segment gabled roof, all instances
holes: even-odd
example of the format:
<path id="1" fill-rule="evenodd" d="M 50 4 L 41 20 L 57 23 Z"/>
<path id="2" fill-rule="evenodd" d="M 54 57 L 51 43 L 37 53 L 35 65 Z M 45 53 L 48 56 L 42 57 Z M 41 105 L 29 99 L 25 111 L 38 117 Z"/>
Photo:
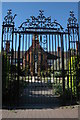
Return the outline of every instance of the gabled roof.
<path id="1" fill-rule="evenodd" d="M 59 57 L 48 52 L 49 51 L 44 51 L 42 47 L 39 45 L 37 50 L 39 51 L 37 52 L 41 52 L 42 55 L 46 54 L 47 55 L 47 59 L 58 59 Z M 33 51 L 33 46 L 28 47 L 30 48 L 25 52 L 25 54 L 29 54 L 30 51 L 34 52 Z M 34 48 L 35 50 L 36 52 L 36 48 Z"/>

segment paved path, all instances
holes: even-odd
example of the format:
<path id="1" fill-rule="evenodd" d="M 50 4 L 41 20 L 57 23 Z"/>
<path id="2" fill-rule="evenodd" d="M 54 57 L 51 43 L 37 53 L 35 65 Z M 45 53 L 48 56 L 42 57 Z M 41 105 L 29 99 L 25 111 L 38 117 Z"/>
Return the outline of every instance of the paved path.
<path id="1" fill-rule="evenodd" d="M 62 109 L 62 107 L 55 109 L 30 109 L 20 110 L 22 109 L 14 110 L 3 110 L 2 113 L 3 118 L 78 118 L 78 106 L 74 106 L 76 107 L 63 107 Z"/>

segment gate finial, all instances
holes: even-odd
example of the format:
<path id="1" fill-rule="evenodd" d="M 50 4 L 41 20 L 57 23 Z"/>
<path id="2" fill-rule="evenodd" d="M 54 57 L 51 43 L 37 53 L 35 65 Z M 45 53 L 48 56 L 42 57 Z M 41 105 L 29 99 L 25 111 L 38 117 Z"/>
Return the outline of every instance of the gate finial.
<path id="1" fill-rule="evenodd" d="M 14 21 L 14 19 L 17 15 L 16 13 L 13 17 L 12 12 L 12 10 L 10 8 L 7 12 L 7 14 L 4 18 L 4 23 L 7 24 L 14 24 L 13 19 Z"/>
<path id="2" fill-rule="evenodd" d="M 70 11 L 70 16 L 68 20 L 68 25 L 71 26 L 76 26 L 77 24 L 77 20 L 74 15 L 74 12 L 72 11 Z"/>

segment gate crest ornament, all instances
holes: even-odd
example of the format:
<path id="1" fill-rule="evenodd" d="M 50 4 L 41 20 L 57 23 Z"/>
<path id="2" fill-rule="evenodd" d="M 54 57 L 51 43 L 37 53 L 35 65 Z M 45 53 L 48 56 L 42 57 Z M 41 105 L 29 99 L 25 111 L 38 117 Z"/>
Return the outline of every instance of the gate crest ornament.
<path id="1" fill-rule="evenodd" d="M 79 26 L 77 20 L 74 15 L 74 12 L 72 11 L 70 11 L 70 17 L 68 18 L 68 22 L 67 27 L 71 37 L 72 36 L 73 36 L 73 30 L 74 30 L 75 39 L 78 39 L 75 37 L 77 37 Z M 71 34 L 72 34 L 72 35 L 71 35 Z"/>
<path id="2" fill-rule="evenodd" d="M 43 13 L 44 11 L 43 10 L 39 10 L 39 15 L 37 17 L 33 16 L 30 16 L 31 19 L 26 19 L 26 21 L 21 24 L 19 28 L 19 30 L 26 31 L 30 29 L 28 28 L 32 29 L 36 29 L 38 31 L 42 30 L 46 30 L 46 29 L 50 31 L 52 30 L 53 32 L 53 30 L 56 31 L 63 31 L 63 28 L 55 19 L 52 23 L 51 18 L 51 16 L 47 17 L 45 17 Z"/>
<path id="3" fill-rule="evenodd" d="M 71 26 L 76 26 L 77 24 L 77 20 L 74 15 L 74 12 L 72 11 L 70 11 L 70 16 L 68 20 L 68 25 Z"/>
<path id="4" fill-rule="evenodd" d="M 7 14 L 4 18 L 4 24 L 8 24 L 13 25 L 15 23 L 13 22 L 14 18 L 18 15 L 16 13 L 13 17 L 12 14 L 12 10 L 10 8 L 7 12 Z"/>

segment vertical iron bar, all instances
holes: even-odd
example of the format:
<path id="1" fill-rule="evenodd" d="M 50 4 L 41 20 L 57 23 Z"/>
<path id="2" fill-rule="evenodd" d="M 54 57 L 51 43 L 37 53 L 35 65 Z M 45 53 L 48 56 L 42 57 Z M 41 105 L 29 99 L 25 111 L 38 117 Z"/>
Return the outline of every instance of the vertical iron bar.
<path id="1" fill-rule="evenodd" d="M 17 97 L 18 95 L 17 100 L 17 104 L 19 107 L 19 85 L 20 81 L 19 83 L 20 77 L 20 51 L 21 39 L 21 34 L 19 34 L 19 40 L 18 53 L 18 73 L 17 86 Z"/>
<path id="2" fill-rule="evenodd" d="M 65 83 L 64 70 L 64 49 L 63 38 L 63 34 L 61 34 L 61 46 L 62 58 L 62 71 L 63 75 L 62 73 L 63 79 L 63 93 L 65 90 Z"/>

